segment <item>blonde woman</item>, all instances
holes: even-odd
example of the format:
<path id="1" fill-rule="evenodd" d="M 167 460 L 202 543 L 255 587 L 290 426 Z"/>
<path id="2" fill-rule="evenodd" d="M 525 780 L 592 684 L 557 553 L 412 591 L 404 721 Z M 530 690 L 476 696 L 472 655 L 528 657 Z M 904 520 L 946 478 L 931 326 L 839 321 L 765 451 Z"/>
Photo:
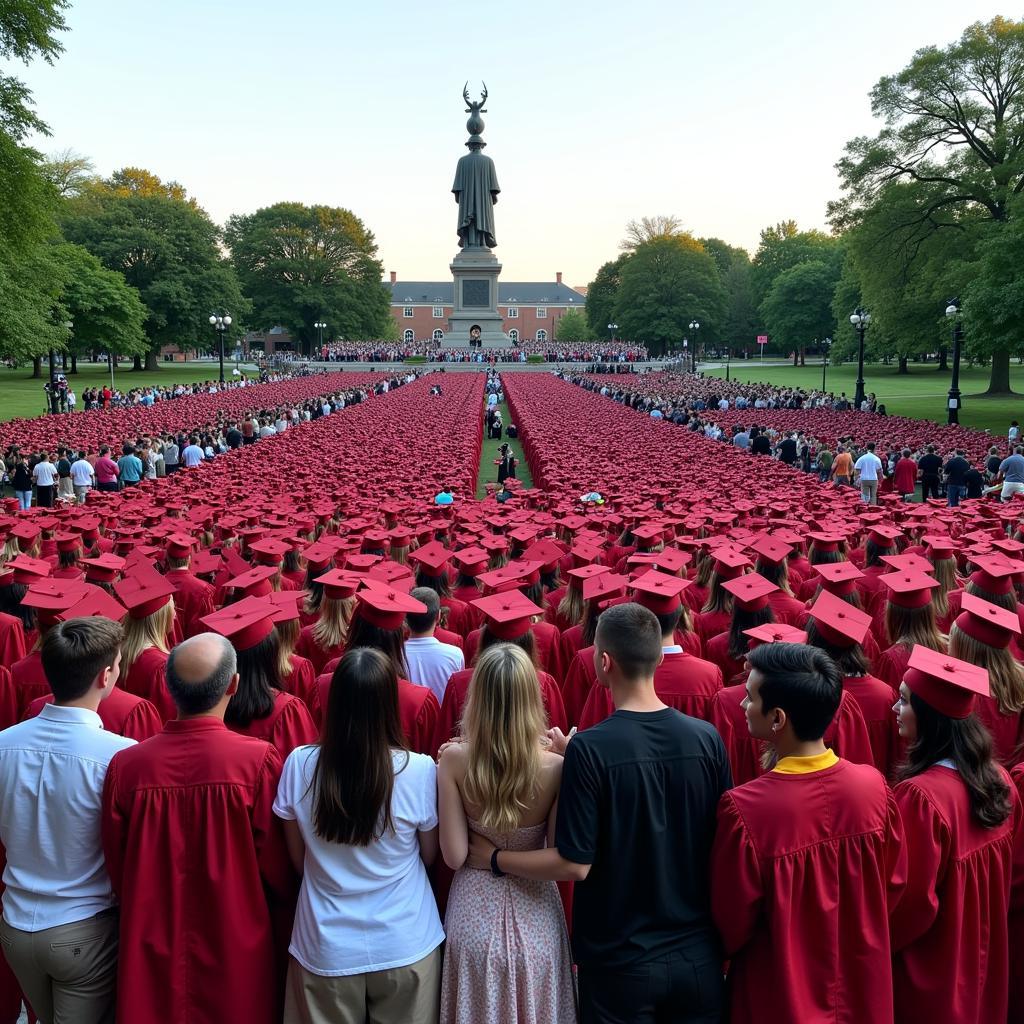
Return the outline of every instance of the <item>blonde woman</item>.
<path id="1" fill-rule="evenodd" d="M 358 578 L 336 569 L 317 578 L 323 589 L 317 621 L 301 629 L 294 652 L 312 663 L 316 674 L 322 672 L 325 665 L 344 654 L 356 605 L 355 592 L 358 585 Z"/>
<path id="2" fill-rule="evenodd" d="M 555 884 L 470 869 L 466 865 L 470 831 L 477 832 L 501 849 L 532 850 L 553 843 L 562 758 L 544 748 L 546 720 L 535 669 L 526 652 L 512 644 L 498 644 L 484 650 L 477 663 L 462 719 L 460 740 L 447 746 L 442 753 L 438 773 L 440 844 L 445 863 L 456 872 L 448 903 L 440 1020 L 442 1024 L 516 1024 L 521 1021 L 558 1024 L 576 1021 L 568 942 L 562 905 Z"/>
<path id="3" fill-rule="evenodd" d="M 169 650 L 168 639 L 174 626 L 175 608 L 172 586 L 161 579 L 141 588 L 129 577 L 114 583 L 115 593 L 129 611 L 124 623 L 124 639 L 121 646 L 120 678 L 119 685 L 126 691 L 154 703 L 164 722 L 177 717 L 177 711 L 167 688 L 165 671 Z"/>

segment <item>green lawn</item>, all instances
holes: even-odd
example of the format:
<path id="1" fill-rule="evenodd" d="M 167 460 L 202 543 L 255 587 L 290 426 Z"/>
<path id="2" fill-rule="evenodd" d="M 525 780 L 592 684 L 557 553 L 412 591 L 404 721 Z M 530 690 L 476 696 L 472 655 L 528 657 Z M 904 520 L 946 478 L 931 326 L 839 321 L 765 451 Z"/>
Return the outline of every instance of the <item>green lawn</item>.
<path id="1" fill-rule="evenodd" d="M 502 442 L 495 440 L 487 440 L 485 436 L 481 453 L 477 492 L 477 498 L 485 498 L 486 492 L 486 482 L 497 482 L 497 468 L 493 463 Z M 516 470 L 517 477 L 525 488 L 533 487 L 532 477 L 519 439 L 510 440 L 504 437 L 502 441 L 507 441 L 518 463 Z M 502 421 L 506 427 L 513 419 L 506 403 L 501 403 L 497 406 L 501 413 Z M 481 430 L 486 432 L 486 422 L 481 420 Z"/>
<path id="2" fill-rule="evenodd" d="M 949 372 L 938 372 L 934 364 L 925 366 L 911 364 L 909 375 L 897 375 L 895 365 L 869 364 L 865 366 L 865 388 L 868 393 L 874 392 L 889 414 L 934 420 L 943 424 L 946 420 L 946 404 L 950 380 Z M 1022 394 L 1010 397 L 988 398 L 979 395 L 988 387 L 989 371 L 987 367 L 961 367 L 962 405 L 960 420 L 961 425 L 987 429 L 1004 436 L 1011 419 L 1024 420 L 1024 367 L 1014 363 L 1011 368 L 1012 387 Z M 821 387 L 822 367 L 820 362 L 802 367 L 768 363 L 761 365 L 757 360 L 732 362 L 731 378 L 743 382 L 764 381 L 783 386 L 798 386 L 811 389 Z M 836 367 L 828 366 L 826 373 L 826 390 L 838 393 L 844 390 L 852 400 L 858 370 L 854 363 Z M 725 377 L 726 371 L 724 366 L 704 371 L 710 376 Z"/>
<path id="3" fill-rule="evenodd" d="M 44 359 L 42 379 L 31 378 L 31 364 L 16 370 L 0 367 L 0 420 L 41 415 L 45 410 L 42 386 L 46 379 L 47 365 Z M 190 361 L 186 363 L 162 363 L 160 371 L 131 371 L 131 363 L 122 362 L 115 370 L 115 387 L 123 391 L 140 386 L 169 384 L 216 379 L 219 374 L 219 363 L 215 360 L 202 362 Z M 90 386 L 102 387 L 110 382 L 110 374 L 106 364 L 79 363 L 79 372 L 75 374 L 67 373 L 68 380 L 78 399 L 77 411 L 83 411 L 82 392 Z M 225 359 L 225 374 L 229 374 L 235 365 Z"/>

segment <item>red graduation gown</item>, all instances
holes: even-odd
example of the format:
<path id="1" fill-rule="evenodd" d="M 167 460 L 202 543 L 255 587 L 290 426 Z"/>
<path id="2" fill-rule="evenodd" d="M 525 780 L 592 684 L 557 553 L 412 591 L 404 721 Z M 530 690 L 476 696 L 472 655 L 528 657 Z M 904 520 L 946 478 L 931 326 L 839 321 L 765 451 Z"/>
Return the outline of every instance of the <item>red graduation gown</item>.
<path id="1" fill-rule="evenodd" d="M 156 708 L 165 722 L 177 717 L 177 711 L 166 684 L 166 666 L 168 655 L 154 647 L 144 649 L 134 662 L 126 675 L 122 677 L 119 684 L 124 690 L 150 701 Z"/>
<path id="2" fill-rule="evenodd" d="M 105 699 L 100 702 L 98 714 L 106 731 L 141 742 L 162 731 L 163 722 L 157 709 L 150 701 L 127 692 L 119 687 L 115 687 Z M 38 697 L 30 703 L 24 718 L 36 717 L 44 705 L 53 702 L 53 693 L 43 697 Z"/>
<path id="3" fill-rule="evenodd" d="M 875 675 L 894 688 L 898 688 L 903 678 L 910 656 L 910 649 L 904 643 L 894 643 L 880 653 L 875 668 Z"/>
<path id="4" fill-rule="evenodd" d="M 888 684 L 871 675 L 860 677 L 845 677 L 843 681 L 844 691 L 850 693 L 856 700 L 862 711 L 869 735 L 874 765 L 886 778 L 891 778 L 895 767 L 901 758 L 902 750 L 893 706 L 896 700 L 896 693 Z"/>
<path id="5" fill-rule="evenodd" d="M 803 628 L 808 617 L 808 613 L 804 602 L 780 590 L 771 594 L 768 600 L 776 622 L 789 624 L 797 628 Z"/>
<path id="6" fill-rule="evenodd" d="M 0 666 L 9 668 L 17 661 L 24 657 L 26 652 L 24 630 L 21 620 L 15 616 L 0 612 Z"/>
<path id="7" fill-rule="evenodd" d="M 557 680 L 561 680 L 563 676 L 560 635 L 557 629 L 548 622 L 536 622 L 529 627 L 534 635 L 539 666 L 542 670 L 547 672 Z M 465 659 L 467 664 L 472 664 L 477 654 L 482 630 L 477 628 L 467 636 L 465 646 Z"/>
<path id="8" fill-rule="evenodd" d="M 744 671 L 745 663 L 745 657 L 737 660 L 728 654 L 729 632 L 723 632 L 707 640 L 704 646 L 707 660 L 718 667 L 724 680 L 731 680 Z"/>
<path id="9" fill-rule="evenodd" d="M 706 649 L 707 643 L 715 636 L 729 629 L 732 617 L 730 611 L 724 611 L 716 612 L 710 611 L 708 612 L 700 612 L 694 616 L 694 630 L 700 637 Z"/>
<path id="10" fill-rule="evenodd" d="M 319 646 L 313 636 L 313 625 L 302 627 L 296 646 L 296 653 L 312 662 L 315 674 L 319 675 L 323 671 L 326 664 L 333 659 L 341 657 L 345 652 L 345 644 L 337 645 L 326 651 Z"/>
<path id="11" fill-rule="evenodd" d="M 205 630 L 199 619 L 214 612 L 214 587 L 196 577 L 187 569 L 171 569 L 166 574 L 166 579 L 175 589 L 174 597 L 176 618 L 184 638 L 188 638 Z"/>
<path id="12" fill-rule="evenodd" d="M 5 729 L 15 724 L 20 720 L 18 692 L 12 680 L 10 672 L 6 667 L 0 664 L 0 730 Z"/>
<path id="13" fill-rule="evenodd" d="M 1014 864 L 1008 928 L 1010 962 L 1014 967 L 1010 973 L 1008 1022 L 1024 1021 L 1024 972 L 1019 967 L 1024 957 L 1024 828 L 1017 828 L 1014 834 Z M 1011 771 L 1011 777 L 1018 794 L 1018 802 L 1024 801 L 1024 765 L 1019 765 Z"/>
<path id="14" fill-rule="evenodd" d="M 15 721 L 21 721 L 29 705 L 36 697 L 45 696 L 51 693 L 50 686 L 43 669 L 40 651 L 34 650 L 11 666 L 10 673 L 17 699 L 17 716 Z"/>
<path id="15" fill-rule="evenodd" d="M 907 886 L 891 918 L 894 971 L 893 982 L 896 1019 L 902 1024 L 975 1024 L 1006 1021 L 1009 979 L 1008 926 L 1014 836 L 1021 826 L 1021 803 L 1012 786 L 1013 809 L 1008 821 L 992 829 L 983 828 L 972 816 L 967 788 L 955 769 L 937 765 L 897 785 L 894 792 L 904 826 L 910 869 Z"/>
<path id="16" fill-rule="evenodd" d="M 1002 713 L 995 698 L 988 696 L 977 696 L 975 703 L 975 713 L 992 735 L 994 747 L 994 757 L 1009 770 L 1024 761 L 1024 713 L 1008 715 Z"/>
<path id="17" fill-rule="evenodd" d="M 271 744 L 231 732 L 215 717 L 168 721 L 160 735 L 116 755 L 108 768 L 103 797 L 102 838 L 107 868 L 121 905 L 117 1019 L 175 1024 L 221 1024 L 230 1020 L 255 1024 L 277 1024 L 282 1014 L 269 899 L 287 899 L 294 883 L 280 824 L 271 811 L 283 762 Z"/>
<path id="18" fill-rule="evenodd" d="M 448 682 L 435 727 L 432 746 L 429 751 L 435 758 L 441 745 L 458 734 L 458 728 L 474 669 L 465 669 L 453 674 Z M 566 714 L 560 691 L 553 677 L 544 671 L 538 671 L 537 675 L 549 726 L 567 730 Z"/>
<path id="19" fill-rule="evenodd" d="M 308 659 L 297 654 L 293 654 L 291 658 L 292 664 L 292 671 L 282 684 L 285 691 L 298 697 L 305 702 L 308 708 L 312 702 L 316 676 L 312 662 Z"/>
<path id="20" fill-rule="evenodd" d="M 283 762 L 296 747 L 317 742 L 319 738 L 319 731 L 303 701 L 296 696 L 280 691 L 276 691 L 273 708 L 267 717 L 254 719 L 247 725 L 229 724 L 228 728 L 234 732 L 268 742 L 278 751 Z"/>
<path id="21" fill-rule="evenodd" d="M 562 694 L 568 725 L 578 725 L 582 713 L 592 688 L 597 684 L 596 670 L 594 664 L 595 647 L 593 645 L 582 649 L 574 656 L 567 669 L 562 689 Z"/>
<path id="22" fill-rule="evenodd" d="M 461 652 L 464 648 L 465 640 L 463 635 L 441 627 L 435 627 L 434 636 L 439 642 L 448 644 L 457 647 Z"/>
<path id="23" fill-rule="evenodd" d="M 722 671 L 717 665 L 685 653 L 665 653 L 655 673 L 654 685 L 657 695 L 665 704 L 693 717 L 708 721 L 712 698 L 722 687 Z M 598 724 L 614 712 L 609 690 L 598 684 L 592 688 L 577 726 L 582 730 Z"/>
<path id="24" fill-rule="evenodd" d="M 472 614 L 474 609 L 463 601 L 449 597 L 440 597 L 440 605 L 448 609 L 446 628 L 459 635 L 461 648 L 461 641 L 476 627 L 477 623 Z"/>
<path id="25" fill-rule="evenodd" d="M 892 793 L 875 769 L 841 760 L 832 766 L 802 775 L 771 772 L 722 795 L 712 856 L 711 909 L 730 962 L 729 979 L 732 1024 L 893 1024 L 888 916 L 904 885 L 907 866 L 899 814 Z"/>
<path id="26" fill-rule="evenodd" d="M 761 758 L 763 744 L 750 735 L 741 703 L 745 696 L 745 686 L 741 684 L 726 687 L 715 694 L 711 702 L 709 719 L 721 736 L 730 760 L 734 783 L 740 785 L 762 775 Z M 860 706 L 852 695 L 844 690 L 839 707 L 823 738 L 825 745 L 838 756 L 855 763 L 873 765 L 873 754 L 868 730 Z"/>

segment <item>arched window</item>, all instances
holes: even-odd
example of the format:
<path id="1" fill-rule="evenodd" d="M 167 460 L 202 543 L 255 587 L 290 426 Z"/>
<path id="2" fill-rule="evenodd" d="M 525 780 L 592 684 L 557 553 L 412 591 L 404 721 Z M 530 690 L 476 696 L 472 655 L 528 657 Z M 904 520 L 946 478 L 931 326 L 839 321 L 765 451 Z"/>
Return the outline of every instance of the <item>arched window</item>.
<path id="1" fill-rule="evenodd" d="M 536 333 L 536 342 L 546 342 L 547 338 L 547 333 L 545 329 L 539 329 Z"/>
<path id="2" fill-rule="evenodd" d="M 519 333 L 517 329 L 511 329 L 509 332 L 509 338 L 511 343 L 517 344 L 519 340 Z"/>
<path id="3" fill-rule="evenodd" d="M 414 331 L 411 329 L 406 329 L 403 333 L 403 343 L 414 343 Z"/>
<path id="4" fill-rule="evenodd" d="M 444 338 L 444 334 L 443 330 L 439 329 L 434 329 L 432 336 L 434 342 L 438 343 L 442 342 Z"/>

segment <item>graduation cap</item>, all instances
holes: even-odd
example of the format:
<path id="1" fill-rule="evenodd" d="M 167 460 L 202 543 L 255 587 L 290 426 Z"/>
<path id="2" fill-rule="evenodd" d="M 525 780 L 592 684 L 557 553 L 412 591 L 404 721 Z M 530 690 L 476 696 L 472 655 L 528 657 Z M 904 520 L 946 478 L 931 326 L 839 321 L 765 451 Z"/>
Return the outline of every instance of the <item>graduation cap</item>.
<path id="1" fill-rule="evenodd" d="M 127 609 L 106 591 L 99 587 L 88 585 L 88 589 L 78 601 L 65 610 L 57 612 L 54 617 L 59 621 L 67 621 L 74 618 L 103 617 L 116 622 L 121 622 L 127 613 Z"/>
<path id="2" fill-rule="evenodd" d="M 265 596 L 272 592 L 271 580 L 277 570 L 270 566 L 257 566 L 250 568 L 225 582 L 225 587 L 241 591 L 245 597 L 258 597 Z"/>
<path id="3" fill-rule="evenodd" d="M 990 696 L 990 688 L 987 670 L 920 645 L 914 645 L 902 680 L 911 691 L 945 717 L 961 720 L 970 717 L 977 695 Z"/>
<path id="4" fill-rule="evenodd" d="M 844 560 L 836 563 L 819 563 L 812 567 L 820 577 L 822 588 L 838 596 L 845 596 L 854 592 L 858 580 L 863 579 L 865 574 L 852 562 Z"/>
<path id="5" fill-rule="evenodd" d="M 195 555 L 192 560 L 192 570 L 197 575 L 207 575 L 216 573 L 221 567 L 223 563 L 222 554 L 206 549 L 200 549 Z"/>
<path id="6" fill-rule="evenodd" d="M 264 599 L 271 604 L 271 616 L 275 624 L 296 620 L 300 618 L 299 604 L 305 593 L 296 590 L 275 592 L 269 595 Z"/>
<path id="7" fill-rule="evenodd" d="M 633 534 L 636 539 L 643 542 L 648 546 L 652 546 L 660 541 L 664 539 L 664 527 L 656 523 L 651 523 L 634 529 Z"/>
<path id="8" fill-rule="evenodd" d="M 114 583 L 113 587 L 118 598 L 125 606 L 133 619 L 143 619 L 163 608 L 172 598 L 175 592 L 174 586 L 154 569 L 144 565 L 140 565 L 133 568 L 130 573 Z"/>
<path id="9" fill-rule="evenodd" d="M 784 563 L 795 548 L 777 537 L 763 536 L 749 544 L 749 549 L 757 554 L 760 561 L 774 565 L 778 565 Z"/>
<path id="10" fill-rule="evenodd" d="M 427 611 L 426 605 L 397 589 L 372 587 L 360 591 L 356 594 L 358 603 L 357 610 L 361 617 L 370 623 L 386 630 L 396 630 L 401 629 L 408 613 L 422 613 Z"/>
<path id="11" fill-rule="evenodd" d="M 22 606 L 36 609 L 38 615 L 45 621 L 52 621 L 58 613 L 72 606 L 88 593 L 85 582 L 57 579 L 40 579 L 30 585 L 21 601 Z"/>
<path id="12" fill-rule="evenodd" d="M 485 534 L 480 537 L 479 544 L 484 550 L 492 554 L 501 554 L 506 552 L 509 548 L 509 544 L 508 540 L 505 536 L 493 534 Z"/>
<path id="13" fill-rule="evenodd" d="M 955 621 L 955 625 L 963 632 L 979 642 L 995 648 L 1006 648 L 1021 631 L 1020 619 L 1015 611 L 1008 610 L 965 592 L 962 596 L 962 611 Z"/>
<path id="14" fill-rule="evenodd" d="M 366 572 L 383 559 L 381 555 L 375 554 L 363 554 L 352 554 L 347 557 L 345 561 L 345 567 L 357 571 Z"/>
<path id="15" fill-rule="evenodd" d="M 654 570 L 652 570 L 632 581 L 630 585 L 636 602 L 658 615 L 666 615 L 676 611 L 681 605 L 681 594 L 691 585 L 691 581 Z"/>
<path id="16" fill-rule="evenodd" d="M 75 551 L 82 547 L 82 541 L 80 535 L 76 533 L 57 532 L 54 537 L 59 552 L 67 553 Z"/>
<path id="17" fill-rule="evenodd" d="M 22 521 L 10 529 L 10 536 L 18 540 L 20 549 L 25 550 L 31 547 L 36 540 L 40 537 L 42 531 L 36 523 L 29 521 Z"/>
<path id="18" fill-rule="evenodd" d="M 113 583 L 126 564 L 126 559 L 111 553 L 105 553 L 93 558 L 81 558 L 81 565 L 85 567 L 86 580 L 93 583 Z"/>
<path id="19" fill-rule="evenodd" d="M 599 564 L 591 564 L 570 569 L 567 573 L 569 587 L 582 589 L 585 582 L 607 573 L 611 572 L 611 567 Z"/>
<path id="20" fill-rule="evenodd" d="M 565 553 L 564 547 L 550 539 L 541 539 L 528 546 L 523 554 L 524 560 L 540 562 L 542 567 L 542 571 L 547 573 L 554 572 Z"/>
<path id="21" fill-rule="evenodd" d="M 813 541 L 816 551 L 823 553 L 829 553 L 838 551 L 841 544 L 845 543 L 848 536 L 844 533 L 825 531 L 808 532 L 808 537 Z"/>
<path id="22" fill-rule="evenodd" d="M 601 557 L 603 550 L 602 545 L 578 538 L 571 549 L 571 553 L 573 560 L 576 565 L 583 565 L 595 563 Z"/>
<path id="23" fill-rule="evenodd" d="M 396 582 L 405 578 L 412 578 L 413 572 L 408 566 L 389 561 L 379 563 L 370 568 L 367 574 L 368 578 L 379 580 L 389 583 Z"/>
<path id="24" fill-rule="evenodd" d="M 1024 562 L 1012 560 L 1003 555 L 984 555 L 971 558 L 976 568 L 969 579 L 984 592 L 995 595 L 1004 595 L 1012 592 L 1014 584 L 1013 577 L 1024 570 Z"/>
<path id="25" fill-rule="evenodd" d="M 235 603 L 202 617 L 199 621 L 210 630 L 228 639 L 238 651 L 250 649 L 260 643 L 274 630 L 274 607 L 266 598 L 247 597 Z"/>
<path id="26" fill-rule="evenodd" d="M 770 596 L 781 589 L 777 585 L 755 572 L 751 572 L 740 576 L 734 579 L 723 582 L 722 587 L 733 595 L 735 601 L 739 608 L 748 612 L 757 612 L 768 606 Z"/>
<path id="27" fill-rule="evenodd" d="M 896 572 L 908 572 L 931 573 L 934 567 L 928 559 L 920 555 L 912 553 L 907 553 L 896 555 L 883 555 L 879 559 Z"/>
<path id="28" fill-rule="evenodd" d="M 422 546 L 409 554 L 409 560 L 418 564 L 424 574 L 433 577 L 443 577 L 447 572 L 453 554 L 442 544 L 438 541 L 433 541 Z"/>
<path id="29" fill-rule="evenodd" d="M 198 542 L 195 538 L 188 534 L 174 531 L 165 538 L 165 550 L 167 557 L 181 559 L 190 557 Z"/>
<path id="30" fill-rule="evenodd" d="M 833 646 L 844 648 L 851 647 L 862 642 L 872 623 L 872 617 L 863 611 L 852 606 L 824 588 L 809 611 L 824 639 Z"/>
<path id="31" fill-rule="evenodd" d="M 667 547 L 660 552 L 654 553 L 652 557 L 657 568 L 675 574 L 685 568 L 692 560 L 692 555 L 688 552 L 673 548 Z"/>
<path id="32" fill-rule="evenodd" d="M 955 557 L 957 546 L 956 542 L 947 536 L 935 535 L 924 535 L 921 540 L 928 548 L 930 557 L 934 560 L 937 559 L 947 559 Z"/>
<path id="33" fill-rule="evenodd" d="M 486 617 L 488 629 L 499 639 L 508 641 L 516 639 L 529 631 L 533 616 L 542 614 L 542 609 L 518 591 L 510 591 L 472 600 L 470 604 L 479 609 Z"/>
<path id="34" fill-rule="evenodd" d="M 333 569 L 315 578 L 315 582 L 324 586 L 324 596 L 333 600 L 343 600 L 354 596 L 359 586 L 361 577 L 349 571 L 340 569 Z"/>
<path id="35" fill-rule="evenodd" d="M 265 538 L 249 544 L 249 550 L 254 554 L 256 564 L 272 566 L 278 566 L 291 548 L 290 544 L 279 538 Z"/>
<path id="36" fill-rule="evenodd" d="M 48 561 L 20 554 L 6 563 L 6 568 L 13 571 L 13 583 L 28 585 L 39 579 L 49 576 L 52 568 Z"/>
<path id="37" fill-rule="evenodd" d="M 785 623 L 766 623 L 744 630 L 743 633 L 750 638 L 748 642 L 748 649 L 752 650 L 759 645 L 767 643 L 792 643 L 807 644 L 807 632 L 803 630 Z"/>
<path id="38" fill-rule="evenodd" d="M 712 554 L 715 564 L 715 571 L 722 580 L 733 579 L 743 574 L 746 568 L 750 567 L 750 562 L 745 554 L 734 547 L 718 547 Z"/>
<path id="39" fill-rule="evenodd" d="M 897 606 L 910 609 L 921 608 L 931 603 L 931 591 L 940 586 L 939 582 L 925 573 L 918 571 L 904 571 L 885 574 L 878 578 L 890 589 L 888 601 Z"/>
<path id="40" fill-rule="evenodd" d="M 611 572 L 606 572 L 588 577 L 582 584 L 582 597 L 589 602 L 598 602 L 613 598 L 622 596 L 629 581 L 625 576 Z"/>

